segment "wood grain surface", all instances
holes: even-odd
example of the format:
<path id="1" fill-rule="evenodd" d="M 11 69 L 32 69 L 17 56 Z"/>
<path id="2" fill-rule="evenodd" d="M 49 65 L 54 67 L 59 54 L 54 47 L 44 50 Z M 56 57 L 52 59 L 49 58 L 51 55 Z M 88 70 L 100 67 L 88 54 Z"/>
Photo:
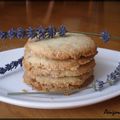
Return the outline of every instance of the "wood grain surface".
<path id="1" fill-rule="evenodd" d="M 75 31 L 80 32 L 78 31 L 91 32 L 98 32 L 98 33 L 105 30 L 109 31 L 113 36 L 120 36 L 120 2 L 115 1 L 117 2 L 111 1 L 113 2 L 106 1 L 102 2 L 90 1 L 85 2 L 83 1 L 78 2 L 76 1 L 48 1 L 44 2 L 42 1 L 38 2 L 34 2 L 27 0 L 21 1 L 23 2 L 17 1 L 8 1 L 2 0 L 4 1 L 0 1 L 0 29 L 6 31 L 12 27 L 16 28 L 22 26 L 20 27 L 28 28 L 29 26 L 33 27 L 37 27 L 41 25 L 46 26 L 51 25 L 51 24 L 57 27 L 62 24 L 66 25 L 67 29 L 70 31 Z M 104 102 L 89 106 L 71 109 L 51 110 L 33 109 L 16 106 L 0 102 L 0 118 L 120 118 L 120 114 L 108 114 L 104 114 L 104 111 L 107 110 L 111 112 L 118 112 L 120 113 L 120 96 Z M 13 40 L 7 40 L 1 41 L 0 39 L 0 51 L 8 50 L 11 49 L 16 48 L 23 47 L 27 40 L 28 39 L 23 39 L 19 40 L 15 39 Z M 102 40 L 97 37 L 92 37 L 95 41 L 98 46 L 99 47 L 111 49 L 120 51 L 120 40 L 112 40 L 106 44 L 102 42 Z"/>

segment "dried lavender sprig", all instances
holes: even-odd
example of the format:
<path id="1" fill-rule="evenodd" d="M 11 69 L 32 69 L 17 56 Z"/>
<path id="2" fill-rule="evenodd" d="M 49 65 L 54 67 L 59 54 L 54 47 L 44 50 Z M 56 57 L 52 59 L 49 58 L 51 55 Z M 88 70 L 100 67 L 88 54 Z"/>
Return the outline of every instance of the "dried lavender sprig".
<path id="1" fill-rule="evenodd" d="M 0 67 L 0 74 L 5 74 L 6 72 L 11 70 L 11 72 L 14 68 L 15 70 L 20 64 L 20 67 L 22 67 L 22 63 L 23 57 L 19 58 L 18 60 L 14 61 L 13 61 L 10 63 L 5 65 L 5 67 Z"/>
<path id="2" fill-rule="evenodd" d="M 60 26 L 60 27 L 57 31 L 53 26 L 49 26 L 46 28 L 41 27 L 37 28 L 34 28 L 30 27 L 27 29 L 26 30 L 21 27 L 17 28 L 17 30 L 16 30 L 12 28 L 6 32 L 0 31 L 0 39 L 4 39 L 8 38 L 11 39 L 17 37 L 19 39 L 27 37 L 25 38 L 31 38 L 38 37 L 40 39 L 52 38 L 55 37 L 55 36 L 57 32 L 60 36 L 64 36 L 66 32 L 67 32 L 65 27 L 64 26 Z"/>
<path id="3" fill-rule="evenodd" d="M 57 94 L 65 94 L 69 95 L 80 91 L 80 90 L 89 89 L 93 87 L 88 86 L 90 87 L 84 88 L 79 89 L 79 88 L 74 90 L 68 91 L 70 92 L 64 91 L 49 91 L 45 92 L 45 91 L 31 92 L 26 91 L 24 92 L 8 92 L 7 95 L 28 95 L 26 94 L 31 95 L 44 94 L 52 94 L 50 95 Z"/>
<path id="4" fill-rule="evenodd" d="M 47 28 L 40 27 L 42 28 L 34 28 L 34 29 L 31 27 L 30 27 L 27 29 L 26 30 L 21 27 L 19 28 L 16 29 L 18 30 L 12 29 L 14 28 L 11 29 L 7 32 L 0 31 L 0 39 L 4 39 L 8 38 L 13 39 L 11 38 L 17 37 L 19 39 L 26 37 L 29 38 L 33 38 L 37 36 L 38 36 L 39 39 L 43 39 L 56 37 L 55 36 L 57 32 L 60 35 L 58 36 L 62 36 L 64 37 L 66 33 L 67 32 L 68 32 L 65 26 L 63 25 L 62 25 L 57 29 L 52 26 L 48 26 Z M 120 40 L 120 37 L 118 36 L 111 36 L 109 32 L 105 31 L 104 31 L 100 33 L 90 32 L 71 32 L 73 33 L 79 33 L 89 35 L 96 36 L 100 37 L 103 41 L 104 42 L 106 43 L 107 42 L 111 39 L 118 40 Z M 70 32 L 72 31 L 68 31 Z"/>
<path id="5" fill-rule="evenodd" d="M 99 91 L 103 89 L 105 82 L 104 81 L 100 81 L 96 80 L 93 84 L 93 86 L 92 86 L 95 91 Z"/>
<path id="6" fill-rule="evenodd" d="M 118 36 L 111 36 L 109 32 L 105 31 L 104 31 L 100 33 L 90 32 L 72 32 L 75 33 L 86 34 L 87 35 L 96 36 L 100 37 L 103 41 L 103 42 L 107 43 L 110 39 L 113 40 L 120 40 L 120 37 Z"/>
<path id="7" fill-rule="evenodd" d="M 105 84 L 109 84 L 111 86 L 115 84 L 119 81 L 120 81 L 120 62 L 119 64 L 114 71 L 115 72 L 111 72 L 108 76 L 107 74 L 107 78 L 106 82 L 96 80 L 93 84 L 93 87 L 95 91 L 99 91 L 103 89 L 101 88 L 103 88 Z"/>
<path id="8" fill-rule="evenodd" d="M 115 72 L 113 72 L 108 75 L 107 76 L 107 81 L 110 85 L 114 85 L 116 83 L 120 80 L 120 62 L 119 64 L 114 71 Z"/>
<path id="9" fill-rule="evenodd" d="M 68 32 L 65 26 L 63 25 L 61 25 L 58 30 L 58 33 L 59 35 L 64 37 L 66 33 L 67 32 Z"/>
<path id="10" fill-rule="evenodd" d="M 110 34 L 108 32 L 104 31 L 100 33 L 97 33 L 93 32 L 95 33 L 91 32 L 79 32 L 82 34 L 90 35 L 99 36 L 104 42 L 108 42 L 110 39 L 111 38 L 113 37 L 110 37 Z"/>

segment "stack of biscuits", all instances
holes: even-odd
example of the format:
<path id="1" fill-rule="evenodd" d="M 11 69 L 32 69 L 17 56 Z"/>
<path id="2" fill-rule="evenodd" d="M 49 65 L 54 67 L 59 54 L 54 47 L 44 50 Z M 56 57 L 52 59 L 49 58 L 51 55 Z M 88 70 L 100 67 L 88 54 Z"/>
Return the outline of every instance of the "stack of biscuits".
<path id="1" fill-rule="evenodd" d="M 95 62 L 94 57 L 97 53 L 97 49 L 96 45 L 93 40 L 89 37 L 83 34 L 71 33 L 67 33 L 65 37 L 61 37 L 57 36 L 55 38 L 51 38 L 43 40 L 39 40 L 38 38 L 29 39 L 25 46 L 25 52 L 23 61 L 24 73 L 24 82 L 30 85 L 34 88 L 39 91 L 50 92 L 68 92 L 68 93 L 73 90 L 79 89 L 86 86 L 92 82 L 93 78 L 93 73 L 95 65 Z"/>

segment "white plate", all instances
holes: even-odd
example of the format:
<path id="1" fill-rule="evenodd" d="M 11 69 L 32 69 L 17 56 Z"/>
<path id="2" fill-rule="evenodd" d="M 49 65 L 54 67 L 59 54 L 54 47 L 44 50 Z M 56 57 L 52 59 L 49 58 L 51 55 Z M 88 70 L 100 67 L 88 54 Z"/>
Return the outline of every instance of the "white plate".
<path id="1" fill-rule="evenodd" d="M 69 96 L 59 95 L 50 95 L 44 94 L 31 96 L 29 95 L 13 96 L 9 96 L 5 93 L 10 92 L 21 92 L 23 88 L 29 91 L 33 91 L 32 89 L 23 82 L 23 77 L 22 79 L 23 73 L 23 72 L 22 68 L 17 68 L 19 69 L 7 73 L 4 75 L 0 75 L 0 101 L 20 106 L 28 107 L 32 108 L 51 109 L 71 108 L 76 107 L 84 106 L 93 104 L 104 101 L 117 96 L 120 95 L 120 82 L 119 82 L 115 85 L 107 87 L 106 87 L 101 91 L 99 91 L 97 92 L 92 89 L 87 89 L 77 93 L 73 94 Z M 120 52 L 106 49 L 98 48 L 98 53 L 96 57 L 95 56 L 96 62 L 95 73 L 95 79 L 102 80 L 106 80 L 106 75 L 112 72 L 118 64 L 119 61 L 120 63 Z M 23 56 L 24 50 L 23 48 L 19 48 L 21 49 L 16 49 L 3 52 L 0 53 L 0 67 L 5 65 L 7 63 L 11 62 L 12 60 L 16 60 L 22 56 Z"/>

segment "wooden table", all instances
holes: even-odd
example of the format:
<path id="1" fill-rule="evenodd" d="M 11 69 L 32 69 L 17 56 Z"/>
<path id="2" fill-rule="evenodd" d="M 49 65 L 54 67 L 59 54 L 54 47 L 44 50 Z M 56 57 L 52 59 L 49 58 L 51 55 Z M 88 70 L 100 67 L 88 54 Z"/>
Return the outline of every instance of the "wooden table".
<path id="1" fill-rule="evenodd" d="M 34 27 L 41 26 L 39 25 L 47 26 L 51 24 L 57 27 L 62 24 L 66 25 L 68 30 L 72 32 L 73 31 L 96 32 L 100 32 L 105 30 L 109 31 L 112 35 L 120 36 L 120 3 L 118 2 L 92 2 L 94 1 L 86 2 L 75 2 L 73 1 L 69 2 L 65 1 L 59 2 L 50 1 L 44 2 L 32 2 L 28 1 L 18 2 L 8 2 L 2 1 L 4 2 L 0 2 L 0 29 L 6 31 L 12 27 L 16 28 L 21 26 L 22 27 L 26 28 L 30 26 Z M 105 109 L 106 109 L 111 112 L 120 112 L 120 96 L 104 102 L 93 105 L 72 109 L 51 110 L 33 109 L 21 107 L 16 106 L 0 102 L 0 118 L 9 118 L 14 117 L 33 118 L 120 118 L 120 114 L 113 115 L 111 114 L 104 114 Z M 21 47 L 25 44 L 27 40 L 25 39 L 19 40 L 16 39 L 12 40 L 4 40 L 4 42 L 0 40 L 0 51 L 8 50 L 9 49 Z M 109 40 L 111 41 L 105 44 L 97 37 L 92 37 L 95 41 L 97 43 L 98 47 L 101 47 L 120 51 L 120 40 Z"/>

